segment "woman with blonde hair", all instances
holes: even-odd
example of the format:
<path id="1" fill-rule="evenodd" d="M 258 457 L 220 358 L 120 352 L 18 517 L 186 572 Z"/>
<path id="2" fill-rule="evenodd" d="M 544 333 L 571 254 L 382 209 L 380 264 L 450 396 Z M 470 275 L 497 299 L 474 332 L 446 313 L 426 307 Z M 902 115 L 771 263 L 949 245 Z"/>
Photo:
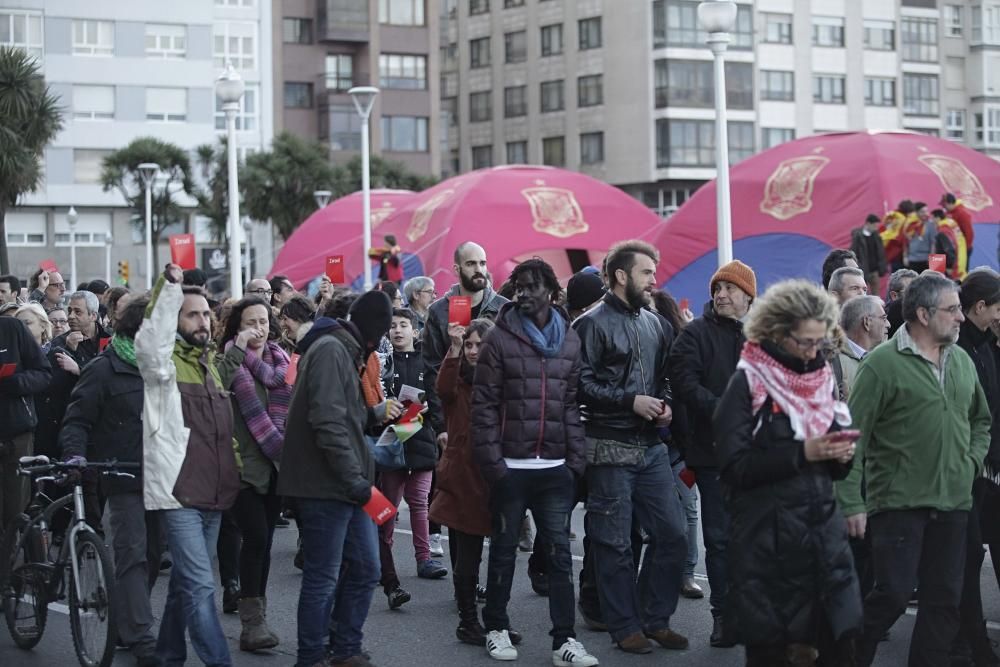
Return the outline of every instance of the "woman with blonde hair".
<path id="1" fill-rule="evenodd" d="M 25 324 L 40 347 L 46 346 L 52 339 L 52 326 L 42 306 L 35 302 L 21 305 L 14 313 L 14 317 Z"/>
<path id="2" fill-rule="evenodd" d="M 800 279 L 775 283 L 754 306 L 746 327 L 747 340 L 736 370 L 713 415 L 721 477 L 728 488 L 727 502 L 731 517 L 729 562 L 732 569 L 724 623 L 729 640 L 746 645 L 746 666 L 814 665 L 848 667 L 855 665 L 854 640 L 862 626 L 862 605 L 845 523 L 833 494 L 833 481 L 845 478 L 850 468 L 858 432 L 847 430 L 852 420 L 846 404 L 838 400 L 834 375 L 825 357 L 838 315 L 836 302 L 817 285 Z"/>

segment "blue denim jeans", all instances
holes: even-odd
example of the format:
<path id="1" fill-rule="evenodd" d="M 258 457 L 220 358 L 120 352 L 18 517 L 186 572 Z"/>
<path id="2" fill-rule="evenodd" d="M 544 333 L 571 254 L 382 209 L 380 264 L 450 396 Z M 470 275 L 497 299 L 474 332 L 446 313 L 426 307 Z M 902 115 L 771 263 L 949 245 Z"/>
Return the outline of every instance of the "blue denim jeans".
<path id="1" fill-rule="evenodd" d="M 669 627 L 669 619 L 676 609 L 687 550 L 684 513 L 671 469 L 666 445 L 660 444 L 647 448 L 642 463 L 626 466 L 587 466 L 588 494 L 585 523 L 595 567 L 603 619 L 616 642 L 639 631 L 655 632 Z M 639 574 L 636 578 L 630 537 L 633 513 L 650 538 Z"/>
<path id="2" fill-rule="evenodd" d="M 705 560 L 710 589 L 710 606 L 713 617 L 721 616 L 724 610 L 728 584 L 727 552 L 730 518 L 725 508 L 718 468 L 699 468 L 695 469 L 697 486 L 701 497 L 702 531 L 706 553 Z"/>
<path id="3" fill-rule="evenodd" d="M 678 477 L 685 468 L 685 463 L 681 460 L 672 466 L 676 487 L 679 493 L 687 523 L 687 537 L 688 551 L 683 572 L 685 577 L 693 577 L 699 558 L 698 537 L 698 493 L 696 487 L 689 487 Z"/>
<path id="4" fill-rule="evenodd" d="M 298 640 L 297 667 L 310 667 L 326 658 L 331 622 L 338 628 L 328 649 L 333 660 L 341 661 L 362 654 L 363 628 L 380 575 L 378 537 L 377 527 L 370 517 L 358 505 L 335 500 L 299 498 L 297 502 L 300 521 L 304 564 L 298 610 Z M 343 564 L 349 575 L 339 582 Z"/>
<path id="5" fill-rule="evenodd" d="M 171 571 L 167 597 L 161 622 L 156 649 L 156 653 L 166 667 L 179 667 L 185 664 L 186 658 L 185 630 L 190 635 L 191 643 L 199 659 L 207 666 L 227 666 L 232 665 L 227 641 L 216 612 L 215 597 L 216 586 L 213 572 L 212 555 L 215 551 L 222 513 L 189 508 L 160 511 L 160 520 L 165 529 L 173 564 Z"/>

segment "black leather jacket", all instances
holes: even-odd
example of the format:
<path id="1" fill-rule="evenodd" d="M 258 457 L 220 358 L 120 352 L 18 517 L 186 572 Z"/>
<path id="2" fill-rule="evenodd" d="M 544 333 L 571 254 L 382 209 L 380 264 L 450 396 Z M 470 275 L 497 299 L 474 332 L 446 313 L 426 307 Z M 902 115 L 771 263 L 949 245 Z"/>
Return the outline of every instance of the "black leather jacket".
<path id="1" fill-rule="evenodd" d="M 579 395 L 582 406 L 581 412 L 587 436 L 653 446 L 661 442 L 655 423 L 643 419 L 633 412 L 633 403 L 636 395 L 647 395 L 670 401 L 667 369 L 669 348 L 662 325 L 655 314 L 645 309 L 633 310 L 612 293 L 607 293 L 600 304 L 574 321 L 572 325 L 582 340 L 582 362 Z"/>

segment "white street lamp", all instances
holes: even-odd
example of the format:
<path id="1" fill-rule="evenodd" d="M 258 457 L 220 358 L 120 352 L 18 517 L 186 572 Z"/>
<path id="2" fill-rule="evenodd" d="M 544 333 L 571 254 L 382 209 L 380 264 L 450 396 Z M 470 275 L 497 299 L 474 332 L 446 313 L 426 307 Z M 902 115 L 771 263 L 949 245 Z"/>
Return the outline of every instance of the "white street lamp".
<path id="1" fill-rule="evenodd" d="M 714 56 L 714 90 L 716 114 L 717 224 L 718 263 L 720 267 L 732 261 L 733 251 L 729 172 L 728 137 L 724 57 L 730 38 L 730 33 L 735 27 L 737 15 L 737 4 L 729 0 L 708 0 L 700 3 L 698 7 L 698 17 L 700 25 L 708 34 L 707 43 Z"/>
<path id="2" fill-rule="evenodd" d="M 71 206 L 67 214 L 67 220 L 69 227 L 71 261 L 70 280 L 73 291 L 78 284 L 76 256 L 76 226 L 78 219 L 78 214 L 75 207 Z"/>
<path id="3" fill-rule="evenodd" d="M 318 190 L 313 192 L 314 199 L 319 209 L 325 208 L 325 207 L 329 202 L 332 196 L 332 192 L 328 190 Z"/>
<path id="4" fill-rule="evenodd" d="M 109 285 L 113 285 L 112 280 L 112 269 L 111 271 L 112 263 L 111 258 L 114 239 L 110 232 L 105 236 L 106 260 L 106 281 Z"/>
<path id="5" fill-rule="evenodd" d="M 138 167 L 145 190 L 145 236 L 146 266 L 145 270 L 146 280 L 146 289 L 152 289 L 152 278 L 155 272 L 153 260 L 151 200 L 151 190 L 154 179 L 160 168 L 157 163 L 140 163 Z"/>
<path id="6" fill-rule="evenodd" d="M 352 98 L 358 113 L 362 120 L 361 135 L 362 166 L 363 215 L 364 237 L 364 287 L 366 291 L 372 289 L 371 263 L 369 256 L 371 248 L 371 223 L 370 210 L 371 206 L 370 185 L 369 124 L 369 117 L 376 97 L 379 92 L 378 88 L 366 86 L 352 88 L 348 91 Z"/>
<path id="7" fill-rule="evenodd" d="M 245 83 L 228 61 L 225 71 L 217 79 L 215 89 L 226 118 L 228 161 L 229 239 L 230 297 L 237 299 L 243 298 L 240 265 L 239 220 L 239 204 L 235 126 L 235 119 L 240 107 L 240 102 L 245 90 Z"/>

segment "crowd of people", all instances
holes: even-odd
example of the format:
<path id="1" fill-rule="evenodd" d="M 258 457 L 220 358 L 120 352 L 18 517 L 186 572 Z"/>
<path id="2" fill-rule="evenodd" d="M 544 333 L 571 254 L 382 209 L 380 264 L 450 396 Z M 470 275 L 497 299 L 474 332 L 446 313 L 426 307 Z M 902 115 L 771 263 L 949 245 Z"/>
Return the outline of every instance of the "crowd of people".
<path id="1" fill-rule="evenodd" d="M 302 581 L 297 613 L 297 665 L 373 665 L 363 646 L 363 628 L 377 589 L 391 610 L 412 602 L 394 563 L 395 519 L 377 525 L 365 510 L 376 490 L 395 506 L 407 503 L 417 577 L 452 580 L 458 615 L 455 637 L 507 662 L 537 624 L 507 614 L 519 549 L 532 552 L 526 568 L 533 589 L 549 601 L 552 664 L 567 667 L 599 664 L 576 636 L 577 617 L 628 653 L 687 649 L 690 641 L 670 627 L 680 598 L 705 595 L 693 577 L 702 526 L 714 647 L 744 646 L 748 667 L 872 665 L 877 647 L 914 596 L 919 600 L 909 665 L 1000 665 L 986 631 L 979 585 L 985 545 L 1000 545 L 995 522 L 1000 501 L 1000 277 L 990 268 L 967 269 L 973 230 L 960 202 L 946 194 L 939 212 L 906 200 L 883 220 L 872 215 L 823 265 L 822 285 L 801 279 L 778 282 L 759 295 L 754 270 L 736 259 L 714 272 L 700 317 L 657 288 L 658 251 L 642 241 L 624 241 L 611 248 L 602 266 L 584 269 L 561 286 L 552 267 L 539 258 L 522 261 L 495 289 L 484 248 L 470 241 L 454 249 L 455 283 L 439 298 L 434 280 L 421 276 L 396 283 L 392 252 L 381 258 L 385 280 L 361 294 L 322 281 L 315 299 L 299 294 L 285 276 L 249 281 L 244 299 L 216 303 L 205 294 L 203 272 L 168 265 L 148 294 L 91 281 L 69 294 L 59 272 L 38 270 L 24 299 L 16 277 L 0 276 L 0 342 L 0 519 L 7 527 L 28 498 L 27 480 L 16 477 L 16 458 L 34 453 L 73 462 L 113 459 L 143 463 L 137 480 L 83 478 L 88 523 L 109 527 L 118 591 L 114 613 L 119 640 L 142 666 L 184 664 L 187 639 L 206 665 L 232 664 L 216 606 L 216 558 L 226 612 L 239 613 L 241 651 L 269 650 L 283 641 L 268 624 L 268 577 L 274 528 L 288 516 L 298 524 Z M 572 561 L 570 517 L 578 502 L 585 505 L 584 561 L 576 586 Z M 171 564 L 167 599 L 156 634 L 149 593 L 163 562 Z M 456 296 L 469 300 L 469 321 L 456 321 L 449 303 Z M 948 256 L 944 272 L 929 269 L 936 249 Z"/>

